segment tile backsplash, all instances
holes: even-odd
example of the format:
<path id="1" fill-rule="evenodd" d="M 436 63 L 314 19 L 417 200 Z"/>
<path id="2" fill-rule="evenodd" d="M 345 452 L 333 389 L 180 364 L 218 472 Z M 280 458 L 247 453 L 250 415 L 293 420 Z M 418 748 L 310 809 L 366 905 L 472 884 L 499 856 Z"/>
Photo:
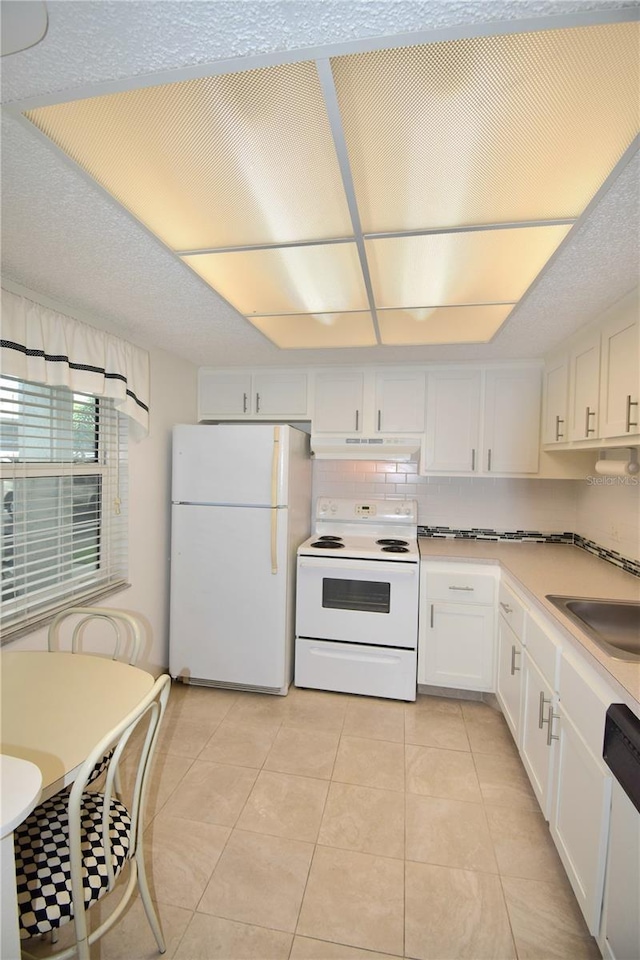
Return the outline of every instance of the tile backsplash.
<path id="1" fill-rule="evenodd" d="M 570 532 L 632 560 L 640 561 L 640 485 L 630 482 L 619 482 L 617 478 L 588 478 L 582 480 L 517 479 L 458 477 L 423 477 L 418 475 L 416 463 L 369 462 L 319 460 L 313 464 L 313 496 L 360 498 L 407 497 L 418 501 L 418 523 L 424 527 L 445 527 L 456 529 L 484 528 L 495 531 L 536 531 L 543 534 Z"/>

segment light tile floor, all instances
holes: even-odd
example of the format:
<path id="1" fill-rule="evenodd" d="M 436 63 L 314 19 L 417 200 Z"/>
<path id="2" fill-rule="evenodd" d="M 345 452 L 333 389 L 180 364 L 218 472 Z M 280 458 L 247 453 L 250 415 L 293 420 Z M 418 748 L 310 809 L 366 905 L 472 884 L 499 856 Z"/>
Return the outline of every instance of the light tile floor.
<path id="1" fill-rule="evenodd" d="M 292 688 L 287 698 L 177 685 L 172 691 L 152 781 L 145 834 L 150 880 L 167 943 L 166 957 L 178 960 L 379 960 L 404 956 L 418 960 L 589 960 L 601 956 L 586 928 L 502 716 L 484 703 L 421 697 L 414 705 Z M 159 956 L 137 898 L 116 927 L 91 949 L 94 960 L 138 960 Z M 44 957 L 51 946 L 37 941 L 35 952 Z M 58 948 L 69 934 L 63 929 Z"/>

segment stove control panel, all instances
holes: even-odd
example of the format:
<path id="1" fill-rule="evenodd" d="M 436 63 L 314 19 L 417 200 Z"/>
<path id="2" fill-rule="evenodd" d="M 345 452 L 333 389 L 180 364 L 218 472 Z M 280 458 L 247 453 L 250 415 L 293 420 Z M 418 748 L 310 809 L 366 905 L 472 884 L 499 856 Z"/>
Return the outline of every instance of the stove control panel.
<path id="1" fill-rule="evenodd" d="M 364 517 L 371 517 L 376 516 L 377 511 L 375 503 L 370 503 L 364 504 L 358 503 L 355 507 L 355 512 L 357 516 Z"/>
<path id="2" fill-rule="evenodd" d="M 417 503 L 413 500 L 378 500 L 362 501 L 350 499 L 319 497 L 316 506 L 316 520 L 336 520 L 344 522 L 352 521 L 357 523 L 370 521 L 374 523 L 417 523 Z"/>

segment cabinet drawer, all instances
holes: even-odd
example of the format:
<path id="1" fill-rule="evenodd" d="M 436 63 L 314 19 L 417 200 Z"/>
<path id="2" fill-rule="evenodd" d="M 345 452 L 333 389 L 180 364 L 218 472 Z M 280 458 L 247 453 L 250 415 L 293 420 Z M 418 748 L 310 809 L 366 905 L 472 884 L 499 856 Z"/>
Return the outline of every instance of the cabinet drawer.
<path id="1" fill-rule="evenodd" d="M 427 568 L 426 577 L 426 595 L 429 600 L 444 601 L 451 603 L 477 603 L 493 605 L 495 601 L 495 592 L 496 586 L 495 577 L 489 574 L 473 573 L 468 573 L 461 569 L 433 571 Z"/>
<path id="2" fill-rule="evenodd" d="M 503 580 L 499 585 L 499 611 L 503 618 L 510 626 L 518 638 L 522 640 L 524 632 L 525 607 L 512 591 L 509 588 Z"/>
<path id="3" fill-rule="evenodd" d="M 554 692 L 558 687 L 558 683 L 561 648 L 540 624 L 527 612 L 526 617 L 526 646 L 529 655 L 533 660 L 546 681 Z"/>

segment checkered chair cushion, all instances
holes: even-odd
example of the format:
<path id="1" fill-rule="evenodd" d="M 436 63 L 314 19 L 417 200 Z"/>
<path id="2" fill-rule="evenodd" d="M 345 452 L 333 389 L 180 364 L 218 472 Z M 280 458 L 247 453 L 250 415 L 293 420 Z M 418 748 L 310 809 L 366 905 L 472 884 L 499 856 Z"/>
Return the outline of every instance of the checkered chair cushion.
<path id="1" fill-rule="evenodd" d="M 20 917 L 20 938 L 24 939 L 48 932 L 65 924 L 73 918 L 70 860 L 68 841 L 68 795 L 56 795 L 43 803 L 16 829 L 14 836 L 17 894 Z M 82 834 L 84 900 L 86 909 L 108 892 L 108 878 L 105 854 L 102 845 L 102 829 L 101 824 L 103 797 L 100 793 L 84 793 L 82 800 Z M 127 859 L 129 850 L 131 821 L 126 807 L 118 800 L 112 798 L 110 834 L 112 841 L 112 859 L 115 876 L 120 873 Z"/>

